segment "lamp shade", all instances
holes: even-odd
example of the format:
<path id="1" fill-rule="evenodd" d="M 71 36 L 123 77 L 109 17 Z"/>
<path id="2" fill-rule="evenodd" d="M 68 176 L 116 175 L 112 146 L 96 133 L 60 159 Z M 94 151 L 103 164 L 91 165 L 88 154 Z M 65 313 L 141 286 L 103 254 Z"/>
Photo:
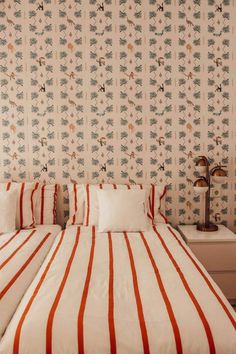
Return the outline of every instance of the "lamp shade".
<path id="1" fill-rule="evenodd" d="M 206 160 L 204 158 L 200 158 L 196 163 L 195 168 L 200 174 L 204 174 L 206 171 L 207 166 L 206 164 Z"/>
<path id="2" fill-rule="evenodd" d="M 205 193 L 207 192 L 209 187 L 207 182 L 205 178 L 203 177 L 198 178 L 196 181 L 195 181 L 193 185 L 194 191 L 195 193 L 200 194 Z"/>
<path id="3" fill-rule="evenodd" d="M 213 182 L 218 183 L 220 184 L 225 183 L 227 176 L 227 174 L 225 170 L 223 170 L 221 166 L 216 166 L 212 171 L 211 173 L 213 181 Z"/>

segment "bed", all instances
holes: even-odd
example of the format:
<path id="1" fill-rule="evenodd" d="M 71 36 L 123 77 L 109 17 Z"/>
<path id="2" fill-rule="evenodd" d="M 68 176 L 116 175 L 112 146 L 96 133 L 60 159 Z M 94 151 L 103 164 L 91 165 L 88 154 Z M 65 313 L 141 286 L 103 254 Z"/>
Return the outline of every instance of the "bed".
<path id="1" fill-rule="evenodd" d="M 177 231 L 167 224 L 159 224 L 155 226 L 150 226 L 148 231 L 137 233 L 98 233 L 95 227 L 86 227 L 70 226 L 57 237 L 40 270 L 25 294 L 2 339 L 0 346 L 0 353 L 69 354 L 78 353 L 97 354 L 116 353 L 127 354 L 147 353 L 170 354 L 176 353 L 197 354 L 236 354 L 236 317 L 234 312 L 220 290 L 184 243 Z"/>
<path id="2" fill-rule="evenodd" d="M 61 227 L 57 225 L 37 225 L 35 229 L 19 230 L 11 233 L 7 233 L 0 235 L 0 339 L 6 327 L 15 311 L 22 297 L 38 271 L 51 247 L 56 236 L 61 231 Z"/>

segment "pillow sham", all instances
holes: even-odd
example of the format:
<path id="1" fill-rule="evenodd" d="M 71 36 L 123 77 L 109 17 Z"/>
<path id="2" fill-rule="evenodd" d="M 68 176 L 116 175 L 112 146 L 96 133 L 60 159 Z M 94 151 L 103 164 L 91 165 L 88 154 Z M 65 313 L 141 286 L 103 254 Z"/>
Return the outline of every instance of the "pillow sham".
<path id="1" fill-rule="evenodd" d="M 57 184 L 48 185 L 44 184 L 40 184 L 37 194 L 35 197 L 34 202 L 34 208 L 35 214 L 36 224 L 40 225 L 49 225 L 56 224 L 56 202 L 57 198 L 58 186 Z"/>
<path id="2" fill-rule="evenodd" d="M 72 183 L 67 185 L 69 197 L 69 218 L 66 225 L 67 227 L 71 225 L 83 224 L 84 216 L 84 207 L 86 191 L 85 186 L 84 184 L 80 184 Z"/>
<path id="3" fill-rule="evenodd" d="M 34 207 L 34 195 L 38 189 L 39 183 L 37 182 L 23 182 L 19 183 L 13 182 L 6 183 L 0 183 L 0 191 L 12 191 L 16 192 L 17 196 L 16 222 L 17 229 L 33 228 L 35 226 Z"/>
<path id="4" fill-rule="evenodd" d="M 152 217 L 153 221 L 154 224 L 161 223 L 168 223 L 168 221 L 165 215 L 165 204 L 166 186 L 160 185 L 156 185 L 152 184 L 151 187 L 151 191 L 149 199 L 149 205 L 150 213 Z"/>
<path id="5" fill-rule="evenodd" d="M 17 198 L 17 194 L 13 191 L 3 191 L 1 192 L 0 193 L 0 234 L 5 233 L 11 232 L 15 231 L 16 227 L 16 218 Z"/>
<path id="6" fill-rule="evenodd" d="M 145 231 L 147 228 L 147 205 L 146 190 L 102 190 L 98 189 L 97 192 L 99 214 L 98 217 L 98 232 L 105 232 L 109 231 L 116 232 L 120 232 L 125 231 L 130 232 Z"/>

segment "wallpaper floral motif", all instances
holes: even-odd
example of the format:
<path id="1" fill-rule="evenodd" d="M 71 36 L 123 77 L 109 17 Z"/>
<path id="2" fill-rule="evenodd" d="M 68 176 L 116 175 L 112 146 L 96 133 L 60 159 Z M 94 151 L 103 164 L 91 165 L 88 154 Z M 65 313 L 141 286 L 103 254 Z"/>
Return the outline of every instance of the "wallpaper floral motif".
<path id="1" fill-rule="evenodd" d="M 6 0 L 0 2 L 0 122 L 0 168 L 1 180 L 28 180 L 37 179 L 52 183 L 56 181 L 63 185 L 63 200 L 67 217 L 68 201 L 65 184 L 71 181 L 85 182 L 150 183 L 160 183 L 168 185 L 167 202 L 167 215 L 173 223 L 190 223 L 198 221 L 202 216 L 203 200 L 193 193 L 193 182 L 196 177 L 194 166 L 197 156 L 203 154 L 208 156 L 213 165 L 219 163 L 226 165 L 229 173 L 228 181 L 221 189 L 216 186 L 213 191 L 212 210 L 212 219 L 236 229 L 236 188 L 235 175 L 236 171 L 235 146 L 236 130 L 235 107 L 235 77 L 236 71 L 235 48 L 235 29 L 236 7 L 234 0 L 21 0 Z"/>

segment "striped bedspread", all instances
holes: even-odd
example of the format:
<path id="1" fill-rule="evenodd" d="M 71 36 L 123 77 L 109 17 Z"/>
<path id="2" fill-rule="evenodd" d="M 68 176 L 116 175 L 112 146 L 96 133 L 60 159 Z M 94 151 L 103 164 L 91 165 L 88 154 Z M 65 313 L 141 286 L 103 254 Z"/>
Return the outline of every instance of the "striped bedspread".
<path id="1" fill-rule="evenodd" d="M 38 271 L 52 245 L 56 235 L 60 232 L 61 227 L 57 225 L 39 225 L 37 228 L 28 230 L 19 230 L 13 233 L 8 233 L 0 235 L 0 338 L 16 309 L 22 297 Z"/>
<path id="2" fill-rule="evenodd" d="M 0 344 L 0 354 L 20 353 L 25 354 L 72 354 L 76 353 L 99 354 L 115 353 L 126 354 L 148 353 L 167 354 L 181 353 L 192 354 L 236 354 L 236 315 L 219 289 L 183 242 L 177 232 L 168 225 L 160 224 L 144 233 L 99 233 L 93 228 L 72 226 L 61 233 L 54 243 L 43 265 L 22 300 Z"/>

